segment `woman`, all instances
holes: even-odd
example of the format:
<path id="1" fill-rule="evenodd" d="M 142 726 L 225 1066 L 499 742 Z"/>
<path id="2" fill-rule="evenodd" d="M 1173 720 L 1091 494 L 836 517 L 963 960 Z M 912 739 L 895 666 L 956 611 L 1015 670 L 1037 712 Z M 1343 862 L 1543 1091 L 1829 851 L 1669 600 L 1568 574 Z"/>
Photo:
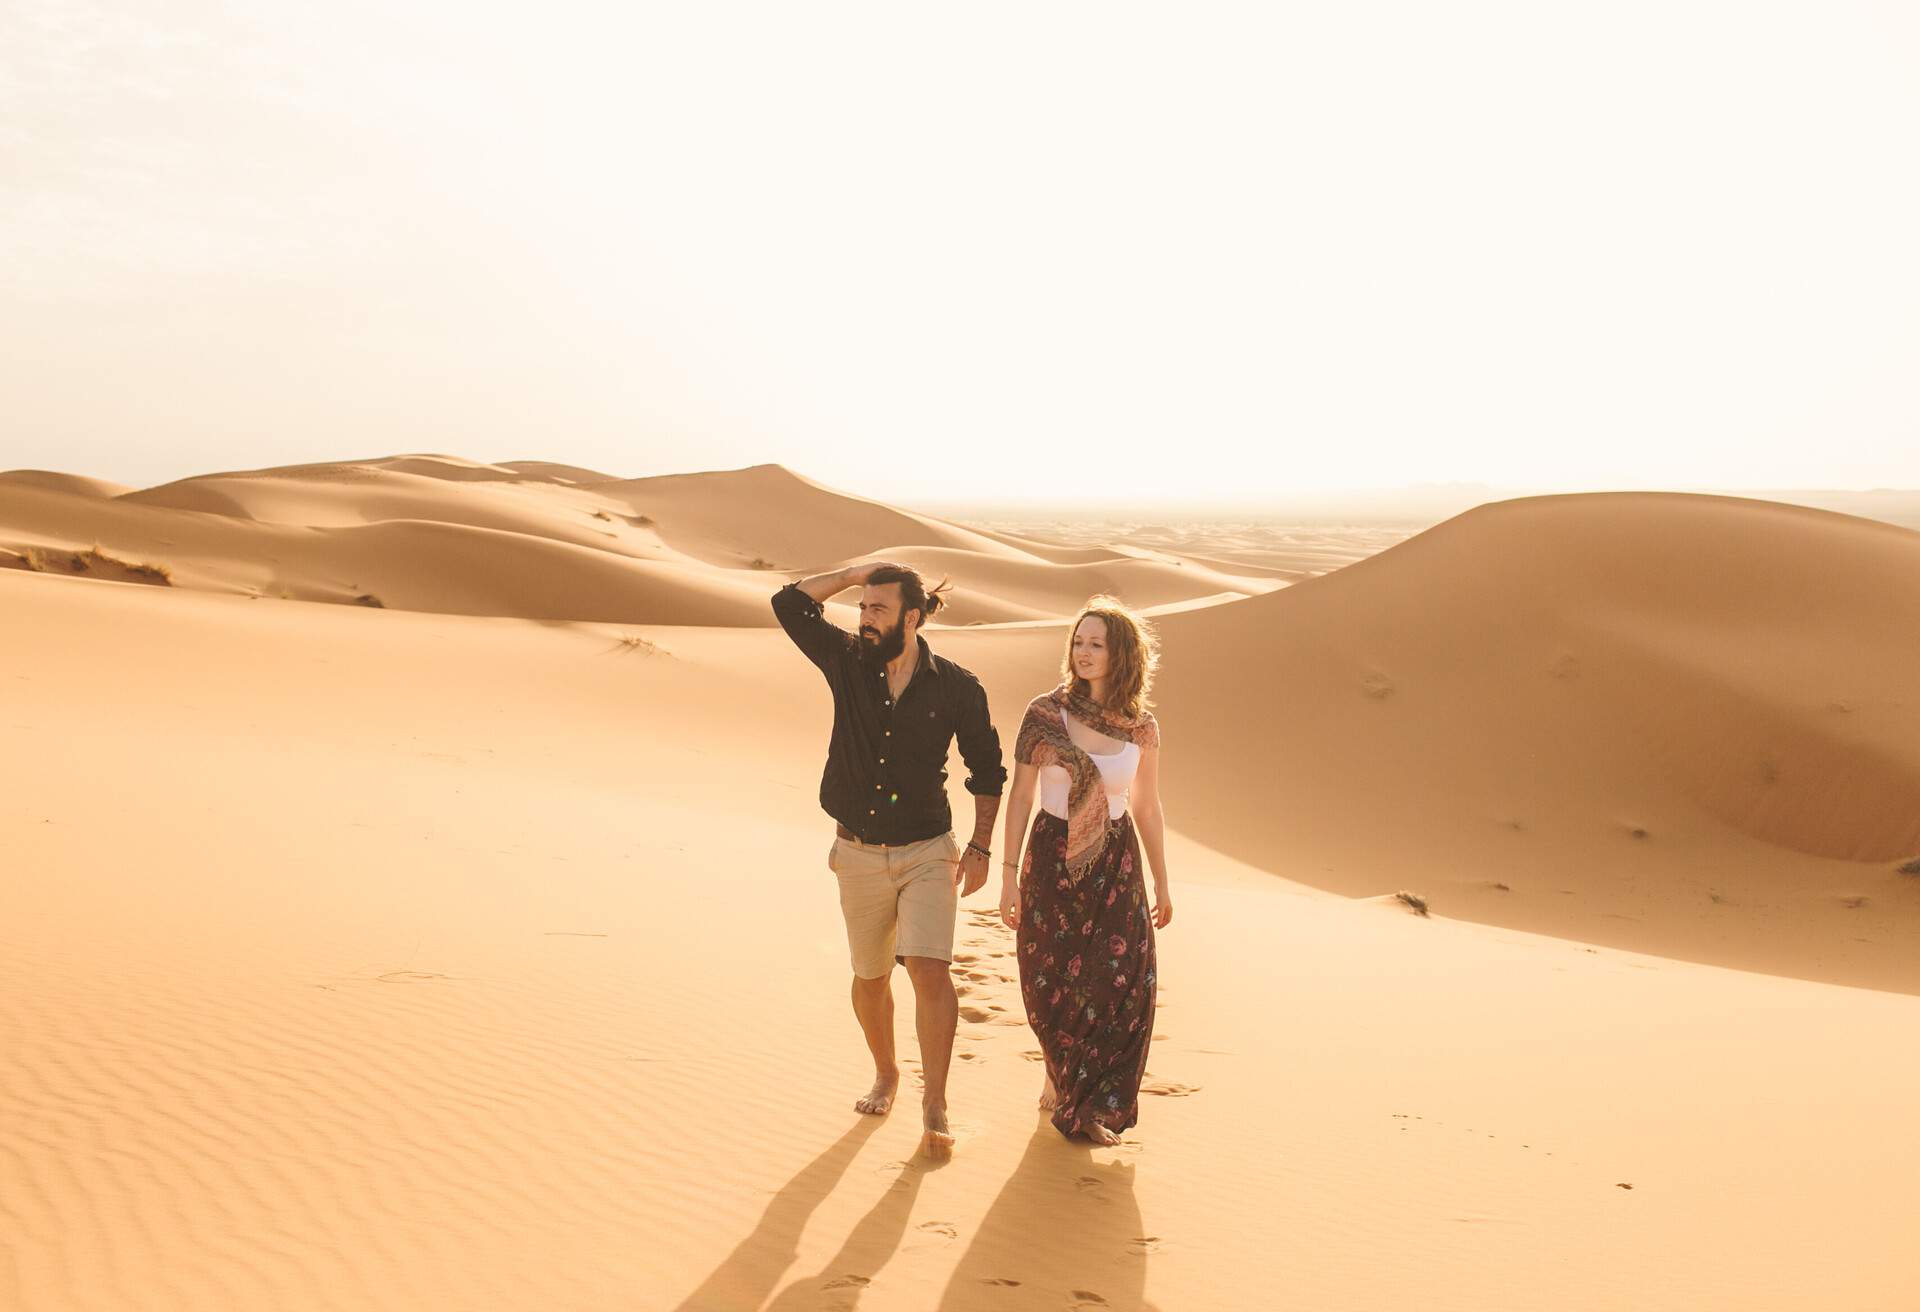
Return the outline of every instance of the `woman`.
<path id="1" fill-rule="evenodd" d="M 1020 862 L 1002 861 L 1001 918 L 1015 930 L 1022 992 L 1031 1025 L 1040 1041 L 1047 1081 L 1040 1103 L 1061 1133 L 1112 1146 L 1137 1121 L 1138 1093 L 1153 1028 L 1156 978 L 1154 928 L 1166 928 L 1172 916 L 1158 785 L 1160 736 L 1156 718 L 1145 707 L 1158 656 L 1147 623 L 1111 597 L 1092 597 L 1072 627 L 1059 686 L 1030 702 L 1018 734 L 1006 824 L 1006 850 L 1016 855 L 1037 788 L 1041 804 Z M 1154 875 L 1153 910 L 1148 913 L 1142 840 Z"/>

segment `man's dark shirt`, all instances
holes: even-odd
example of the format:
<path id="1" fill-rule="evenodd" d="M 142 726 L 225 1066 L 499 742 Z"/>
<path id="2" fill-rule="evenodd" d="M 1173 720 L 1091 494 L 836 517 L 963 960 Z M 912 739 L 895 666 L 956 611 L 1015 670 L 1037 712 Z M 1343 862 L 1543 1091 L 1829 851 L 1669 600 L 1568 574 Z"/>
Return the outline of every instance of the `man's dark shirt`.
<path id="1" fill-rule="evenodd" d="M 965 788 L 975 795 L 1000 796 L 1006 776 L 998 735 L 991 722 L 985 692 L 973 673 L 935 654 L 917 634 L 918 664 L 896 704 L 891 696 L 884 667 L 863 661 L 858 638 L 826 619 L 821 605 L 792 583 L 773 596 L 772 609 L 790 638 L 824 673 L 835 700 L 833 730 L 820 789 L 820 806 L 864 841 L 892 845 L 924 840 L 947 832 L 953 825 L 946 787 L 949 742 L 956 738 L 969 772 Z"/>

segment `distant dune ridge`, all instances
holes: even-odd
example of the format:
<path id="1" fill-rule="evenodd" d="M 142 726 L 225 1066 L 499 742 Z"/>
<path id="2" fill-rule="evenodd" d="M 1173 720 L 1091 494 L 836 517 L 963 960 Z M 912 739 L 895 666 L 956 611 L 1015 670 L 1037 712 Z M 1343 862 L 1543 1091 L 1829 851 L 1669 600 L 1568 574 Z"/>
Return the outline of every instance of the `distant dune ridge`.
<path id="1" fill-rule="evenodd" d="M 448 456 L 418 455 L 205 475 L 136 491 L 37 470 L 0 474 L 0 548 L 101 546 L 168 565 L 178 587 L 315 601 L 349 602 L 372 595 L 388 608 L 550 620 L 769 627 L 773 621 L 764 599 L 774 581 L 882 553 L 957 579 L 948 625 L 1046 618 L 1094 591 L 1126 591 L 1145 605 L 1177 604 L 1225 594 L 1250 596 L 1281 585 L 1271 576 L 1246 576 L 1157 554 L 1058 545 L 987 533 L 834 491 L 772 464 L 727 472 L 622 480 L 547 461 L 489 465 Z"/>
<path id="2" fill-rule="evenodd" d="M 141 490 L 39 470 L 0 474 L 0 848 L 10 882 L 0 926 L 0 1201 L 9 1229 L 0 1306 L 44 1308 L 1111 1309 L 1757 1309 L 1911 1309 L 1920 1291 L 1910 1240 L 1919 1049 L 1920 755 L 1920 533 L 1824 511 L 1718 496 L 1623 493 L 1502 500 L 1429 527 L 1192 523 L 1125 530 L 976 527 L 833 491 L 779 467 L 630 480 L 567 464 L 413 455 L 208 475 Z M 1159 938 L 1159 999 L 1140 1127 L 1113 1151 L 1064 1142 L 1034 1109 L 1038 1070 L 993 886 L 961 903 L 952 1165 L 918 1164 L 910 1000 L 898 997 L 904 1101 L 884 1123 L 851 1113 L 871 1066 L 846 1007 L 846 949 L 815 791 L 832 709 L 817 673 L 771 625 L 768 598 L 786 578 L 880 555 L 954 579 L 954 614 L 929 639 L 980 675 L 1007 746 L 1026 700 L 1056 680 L 1067 618 L 1096 589 L 1155 611 L 1176 920 Z"/>

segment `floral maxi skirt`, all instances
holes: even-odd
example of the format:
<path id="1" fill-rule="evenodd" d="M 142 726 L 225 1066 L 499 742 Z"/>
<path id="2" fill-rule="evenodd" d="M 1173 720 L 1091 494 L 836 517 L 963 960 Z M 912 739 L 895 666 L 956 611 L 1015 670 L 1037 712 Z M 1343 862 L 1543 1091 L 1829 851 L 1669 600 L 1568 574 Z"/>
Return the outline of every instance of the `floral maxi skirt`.
<path id="1" fill-rule="evenodd" d="M 1054 1126 L 1067 1136 L 1083 1133 L 1095 1121 L 1118 1133 L 1135 1125 L 1155 1010 L 1156 956 L 1140 848 L 1130 813 L 1110 822 L 1102 852 L 1090 869 L 1076 881 L 1066 867 L 1067 822 L 1042 809 L 1032 827 L 1023 864 L 1016 942 L 1023 1001 L 1059 1100 L 1052 1117 Z"/>

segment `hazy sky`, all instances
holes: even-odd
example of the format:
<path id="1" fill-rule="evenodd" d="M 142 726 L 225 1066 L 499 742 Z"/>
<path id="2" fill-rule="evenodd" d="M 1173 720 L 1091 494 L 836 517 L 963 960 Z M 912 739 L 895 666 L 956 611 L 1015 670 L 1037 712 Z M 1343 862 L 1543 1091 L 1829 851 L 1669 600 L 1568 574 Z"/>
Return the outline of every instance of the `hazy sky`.
<path id="1" fill-rule="evenodd" d="M 1920 5 L 1892 3 L 1419 3 L 1214 5 L 555 3 L 144 0 L 116 5 L 0 0 L 0 466 L 51 467 L 141 484 L 216 469 L 429 450 L 487 459 L 548 458 L 634 475 L 774 461 L 869 496 L 1187 498 L 1460 480 L 1539 488 L 1920 485 Z"/>

